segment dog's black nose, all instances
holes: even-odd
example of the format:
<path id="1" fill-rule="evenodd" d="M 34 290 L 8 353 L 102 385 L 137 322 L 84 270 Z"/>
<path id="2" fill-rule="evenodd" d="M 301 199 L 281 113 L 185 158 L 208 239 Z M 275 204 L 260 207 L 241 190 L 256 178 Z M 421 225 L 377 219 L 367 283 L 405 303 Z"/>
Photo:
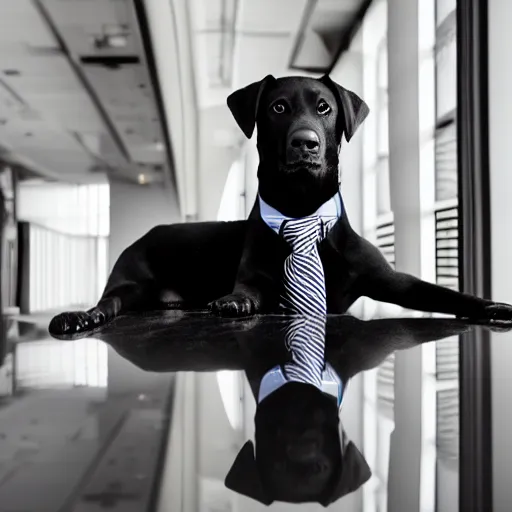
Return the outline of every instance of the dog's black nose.
<path id="1" fill-rule="evenodd" d="M 317 154 L 319 150 L 320 143 L 318 135 L 313 130 L 309 129 L 300 129 L 292 132 L 290 139 L 290 143 L 291 147 L 299 150 L 307 152 L 311 154 Z"/>

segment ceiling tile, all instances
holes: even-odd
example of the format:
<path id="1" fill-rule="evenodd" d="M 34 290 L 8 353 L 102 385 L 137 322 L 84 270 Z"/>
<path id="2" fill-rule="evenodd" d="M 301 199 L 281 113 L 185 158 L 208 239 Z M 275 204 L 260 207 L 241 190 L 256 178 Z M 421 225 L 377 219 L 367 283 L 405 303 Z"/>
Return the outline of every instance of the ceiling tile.
<path id="1" fill-rule="evenodd" d="M 293 41 L 293 37 L 277 37 L 243 36 L 239 38 L 238 44 L 239 58 L 237 63 L 234 83 L 232 88 L 242 87 L 252 82 L 260 80 L 268 74 L 273 74 L 279 76 L 287 73 L 289 57 Z"/>
<path id="2" fill-rule="evenodd" d="M 240 12 L 238 21 L 237 30 L 245 32 L 262 32 L 266 33 L 279 32 L 291 33 L 297 31 L 304 13 L 307 0 L 240 0 Z"/>

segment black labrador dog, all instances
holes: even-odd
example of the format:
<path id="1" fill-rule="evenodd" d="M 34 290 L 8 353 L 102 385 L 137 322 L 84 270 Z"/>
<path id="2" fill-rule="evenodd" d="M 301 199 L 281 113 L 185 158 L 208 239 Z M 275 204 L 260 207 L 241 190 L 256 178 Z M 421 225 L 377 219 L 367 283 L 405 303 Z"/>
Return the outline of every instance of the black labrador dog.
<path id="1" fill-rule="evenodd" d="M 64 338 L 79 336 L 99 328 L 119 314 L 131 310 L 146 310 L 164 307 L 188 309 L 210 307 L 213 312 L 229 318 L 271 312 L 278 310 L 284 260 L 291 253 L 288 244 L 263 222 L 257 199 L 248 220 L 231 222 L 204 222 L 157 226 L 124 251 L 116 263 L 98 305 L 88 311 L 62 313 L 52 319 L 49 329 L 52 336 Z M 258 174 L 260 198 L 283 215 L 296 218 L 312 214 L 340 191 L 338 157 L 343 136 L 349 141 L 368 114 L 369 108 L 357 95 L 332 81 L 328 76 L 317 79 L 298 77 L 276 78 L 269 76 L 231 94 L 226 101 L 236 121 L 246 136 L 251 137 L 257 125 L 257 143 L 260 159 Z M 325 274 L 328 313 L 344 313 L 360 295 L 418 310 L 451 314 L 480 321 L 512 321 L 512 306 L 453 291 L 393 270 L 378 249 L 354 231 L 344 210 L 342 215 L 318 247 Z"/>

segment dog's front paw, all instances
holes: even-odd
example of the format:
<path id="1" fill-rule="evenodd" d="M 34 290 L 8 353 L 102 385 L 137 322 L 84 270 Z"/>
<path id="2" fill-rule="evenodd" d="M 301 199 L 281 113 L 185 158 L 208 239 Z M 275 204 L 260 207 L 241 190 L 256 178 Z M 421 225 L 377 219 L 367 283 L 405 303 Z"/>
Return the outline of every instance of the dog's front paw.
<path id="1" fill-rule="evenodd" d="M 92 330 L 96 329 L 104 322 L 104 318 L 97 315 L 93 316 L 87 312 L 83 311 L 77 311 L 62 313 L 54 317 L 51 321 L 48 328 L 50 335 L 59 339 L 73 339 L 85 336 Z"/>
<path id="2" fill-rule="evenodd" d="M 255 314 L 256 310 L 255 304 L 251 298 L 243 294 L 235 293 L 223 297 L 214 301 L 209 305 L 212 312 L 223 317 L 240 317 L 249 316 Z"/>
<path id="3" fill-rule="evenodd" d="M 485 316 L 485 320 L 492 322 L 512 322 L 512 305 L 504 303 L 498 303 L 494 302 L 485 306 L 484 310 Z"/>

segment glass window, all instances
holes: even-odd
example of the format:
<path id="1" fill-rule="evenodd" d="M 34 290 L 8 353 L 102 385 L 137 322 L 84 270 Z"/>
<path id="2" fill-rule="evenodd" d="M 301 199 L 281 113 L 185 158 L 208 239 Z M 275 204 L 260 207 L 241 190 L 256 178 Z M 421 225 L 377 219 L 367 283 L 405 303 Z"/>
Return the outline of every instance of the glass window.
<path id="1" fill-rule="evenodd" d="M 456 7 L 456 0 L 436 0 L 436 25 L 438 26 L 443 23 L 447 16 L 455 11 Z"/>
<path id="2" fill-rule="evenodd" d="M 455 14 L 453 11 L 446 19 L 441 26 L 437 28 L 436 35 L 436 46 L 435 50 L 436 58 L 436 116 L 438 120 L 441 120 L 455 110 L 456 106 L 456 75 L 457 71 L 456 62 L 457 58 L 456 51 L 456 21 Z"/>
<path id="3" fill-rule="evenodd" d="M 435 144 L 435 169 L 436 191 L 436 201 L 457 198 L 457 157 L 456 122 L 451 122 L 446 126 L 440 128 L 436 131 Z"/>

